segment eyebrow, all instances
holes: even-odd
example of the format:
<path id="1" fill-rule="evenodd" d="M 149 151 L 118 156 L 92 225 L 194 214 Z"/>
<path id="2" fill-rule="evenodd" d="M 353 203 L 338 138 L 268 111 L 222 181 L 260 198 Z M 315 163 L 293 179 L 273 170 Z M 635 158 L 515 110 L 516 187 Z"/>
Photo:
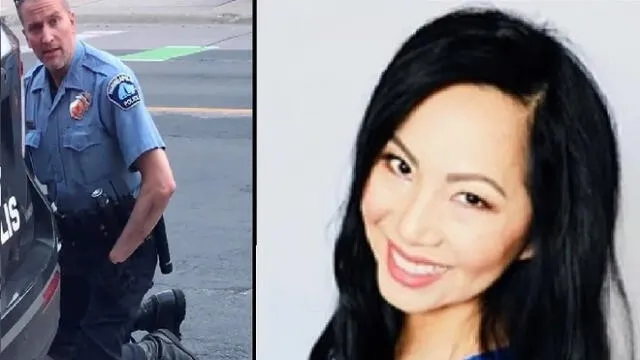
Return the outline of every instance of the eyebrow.
<path id="1" fill-rule="evenodd" d="M 40 20 L 40 21 L 28 24 L 27 28 L 30 29 L 41 27 L 44 23 L 46 21 L 52 18 L 59 17 L 61 17 L 61 12 L 59 11 L 55 11 L 55 12 L 46 17 L 46 19 L 44 20 Z"/>
<path id="2" fill-rule="evenodd" d="M 408 150 L 408 148 L 400 139 L 396 137 L 392 137 L 390 141 L 392 142 L 400 148 L 406 155 L 413 164 L 417 167 L 419 166 L 419 162 L 418 162 L 416 157 L 412 152 Z"/>
<path id="3" fill-rule="evenodd" d="M 498 184 L 499 183 L 488 176 L 476 173 L 449 173 L 446 178 L 449 183 L 455 182 L 472 181 L 480 181 L 486 183 L 492 187 L 504 197 L 506 197 L 506 191 Z M 413 164 L 418 167 L 419 163 L 416 157 L 400 139 L 394 136 L 389 140 L 399 147 L 406 155 Z"/>
<path id="4" fill-rule="evenodd" d="M 494 180 L 487 176 L 481 174 L 473 173 L 452 173 L 447 175 L 447 181 L 450 182 L 473 181 L 479 181 L 484 182 L 491 186 L 497 191 L 504 197 L 506 197 L 506 193 L 502 187 Z"/>

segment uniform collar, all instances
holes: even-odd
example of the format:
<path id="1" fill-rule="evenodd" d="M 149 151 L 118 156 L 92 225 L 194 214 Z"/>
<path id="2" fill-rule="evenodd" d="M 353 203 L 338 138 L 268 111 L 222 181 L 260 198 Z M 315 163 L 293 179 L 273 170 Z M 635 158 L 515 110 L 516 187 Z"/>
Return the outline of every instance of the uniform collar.
<path id="1" fill-rule="evenodd" d="M 62 88 L 82 90 L 82 80 L 80 76 L 79 66 L 83 61 L 86 50 L 84 42 L 76 39 L 76 45 L 71 64 L 68 71 L 61 84 Z M 48 86 L 46 73 L 47 71 L 45 67 L 33 80 L 32 91 L 41 90 Z"/>

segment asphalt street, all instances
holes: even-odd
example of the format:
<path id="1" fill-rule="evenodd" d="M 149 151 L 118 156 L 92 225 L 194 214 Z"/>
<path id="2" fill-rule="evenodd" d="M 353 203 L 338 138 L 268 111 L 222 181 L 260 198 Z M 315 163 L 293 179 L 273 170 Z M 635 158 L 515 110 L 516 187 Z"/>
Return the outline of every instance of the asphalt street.
<path id="1" fill-rule="evenodd" d="M 167 228 L 175 271 L 169 275 L 156 274 L 156 286 L 150 293 L 172 288 L 182 288 L 187 295 L 187 317 L 182 328 L 184 344 L 195 352 L 200 359 L 250 359 L 252 352 L 252 193 L 252 74 L 251 29 L 219 25 L 215 27 L 183 26 L 176 30 L 169 27 L 131 25 L 122 33 L 89 39 L 89 43 L 118 55 L 130 54 L 165 45 L 216 45 L 210 49 L 193 54 L 164 61 L 136 61 L 127 63 L 135 72 L 141 84 L 147 105 L 153 110 L 154 118 L 168 146 L 168 152 L 178 187 L 166 214 Z M 26 51 L 23 55 L 26 69 L 36 63 L 33 54 Z"/>

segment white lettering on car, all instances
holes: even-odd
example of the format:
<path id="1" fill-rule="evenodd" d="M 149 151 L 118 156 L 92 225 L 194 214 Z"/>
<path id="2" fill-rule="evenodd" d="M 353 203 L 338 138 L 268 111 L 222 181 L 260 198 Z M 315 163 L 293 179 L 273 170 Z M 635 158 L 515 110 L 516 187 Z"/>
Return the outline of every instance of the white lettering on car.
<path id="1" fill-rule="evenodd" d="M 21 224 L 20 215 L 17 198 L 11 194 L 6 201 L 1 204 L 2 210 L 0 220 L 0 244 L 5 244 L 15 233 L 19 231 Z M 2 199 L 4 200 L 4 195 L 0 184 L 0 194 Z M 0 167 L 0 180 L 2 171 Z"/>

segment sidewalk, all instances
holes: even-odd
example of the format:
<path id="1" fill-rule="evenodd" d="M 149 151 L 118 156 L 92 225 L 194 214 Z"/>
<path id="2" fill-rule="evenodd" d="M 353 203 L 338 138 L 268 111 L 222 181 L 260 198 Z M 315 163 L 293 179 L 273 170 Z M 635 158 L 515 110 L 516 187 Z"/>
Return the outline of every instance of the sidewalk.
<path id="1" fill-rule="evenodd" d="M 68 0 L 72 9 L 76 14 L 79 24 L 155 24 L 160 23 L 169 24 L 251 24 L 253 17 L 253 6 L 251 0 Z M 11 26 L 19 24 L 13 0 L 0 0 L 0 17 L 4 18 L 7 24 Z"/>

